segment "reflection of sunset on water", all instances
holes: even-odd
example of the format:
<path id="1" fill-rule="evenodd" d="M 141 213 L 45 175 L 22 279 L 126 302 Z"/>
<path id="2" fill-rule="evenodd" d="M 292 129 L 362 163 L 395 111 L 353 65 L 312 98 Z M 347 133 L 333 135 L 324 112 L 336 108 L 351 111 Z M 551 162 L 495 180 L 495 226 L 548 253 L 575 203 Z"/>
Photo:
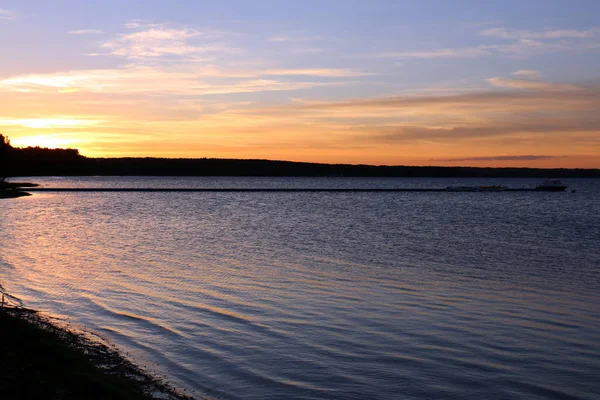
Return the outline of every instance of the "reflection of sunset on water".
<path id="1" fill-rule="evenodd" d="M 575 193 L 496 192 L 484 193 L 228 193 L 135 193 L 37 193 L 17 201 L 5 201 L 0 216 L 0 281 L 7 291 L 23 300 L 26 306 L 51 312 L 101 335 L 180 386 L 201 392 L 214 388 L 237 398 L 268 399 L 274 392 L 287 399 L 302 391 L 310 398 L 336 399 L 393 398 L 400 388 L 414 394 L 413 398 L 440 398 L 442 393 L 476 390 L 487 397 L 529 399 L 531 386 L 546 393 L 594 393 L 596 386 L 588 372 L 600 368 L 597 255 L 599 181 L 592 179 L 567 179 Z M 102 177 L 36 177 L 42 187 L 227 187 L 355 187 L 367 186 L 438 187 L 456 179 L 384 178 Z M 511 186 L 534 186 L 538 179 L 495 179 L 495 183 Z M 460 179 L 464 184 L 483 185 L 490 179 Z"/>

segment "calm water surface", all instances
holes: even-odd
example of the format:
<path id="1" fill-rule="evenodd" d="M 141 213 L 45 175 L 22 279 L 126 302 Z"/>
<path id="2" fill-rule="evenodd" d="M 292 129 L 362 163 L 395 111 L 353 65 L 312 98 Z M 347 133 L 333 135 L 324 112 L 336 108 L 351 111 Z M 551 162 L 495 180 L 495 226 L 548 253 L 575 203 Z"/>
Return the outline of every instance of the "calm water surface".
<path id="1" fill-rule="evenodd" d="M 115 343 L 137 361 L 197 396 L 208 395 L 225 399 L 398 399 L 521 398 L 600 399 L 600 180 L 566 180 L 576 193 L 41 193 L 25 198 L 2 200 L 0 211 L 0 281 L 6 290 L 22 299 L 25 305 L 65 317 Z M 443 187 L 453 184 L 504 184 L 512 186 L 534 186 L 537 180 L 408 179 L 112 178 L 32 178 L 47 187 Z"/>

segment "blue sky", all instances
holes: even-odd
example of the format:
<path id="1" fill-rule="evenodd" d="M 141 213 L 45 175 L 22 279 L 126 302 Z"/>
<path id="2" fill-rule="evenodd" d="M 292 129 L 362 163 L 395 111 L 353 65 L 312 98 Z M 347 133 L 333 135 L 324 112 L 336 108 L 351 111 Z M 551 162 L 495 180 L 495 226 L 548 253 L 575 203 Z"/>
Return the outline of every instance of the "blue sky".
<path id="1" fill-rule="evenodd" d="M 600 166 L 599 123 L 592 108 L 597 105 L 600 62 L 600 2 L 596 1 L 372 1 L 118 1 L 0 1 L 0 45 L 3 51 L 0 73 L 0 128 L 18 145 L 73 146 L 90 156 L 109 155 L 210 156 L 388 164 L 448 164 L 455 160 L 479 165 Z"/>

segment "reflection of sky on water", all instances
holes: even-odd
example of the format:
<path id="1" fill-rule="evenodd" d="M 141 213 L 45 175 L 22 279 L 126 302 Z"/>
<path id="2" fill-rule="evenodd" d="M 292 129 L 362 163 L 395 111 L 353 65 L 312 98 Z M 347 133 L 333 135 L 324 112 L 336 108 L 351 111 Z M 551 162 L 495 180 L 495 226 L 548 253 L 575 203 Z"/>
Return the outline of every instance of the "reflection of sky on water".
<path id="1" fill-rule="evenodd" d="M 2 282 L 7 290 L 22 297 L 28 306 L 67 316 L 108 338 L 147 365 L 189 389 L 245 398 L 305 396 L 309 398 L 393 398 L 399 391 L 408 398 L 479 396 L 519 397 L 568 395 L 590 398 L 599 394 L 591 375 L 598 369 L 600 316 L 597 311 L 600 256 L 596 249 L 600 228 L 597 181 L 570 181 L 578 193 L 500 193 L 494 194 L 448 193 L 382 194 L 350 193 L 110 193 L 41 194 L 3 202 L 1 241 Z M 132 177 L 113 184 L 108 178 L 43 178 L 43 185 L 132 184 Z M 371 181 L 291 179 L 288 185 L 328 185 L 367 184 Z M 278 184 L 276 180 L 220 178 L 217 185 Z M 445 180 L 380 180 L 386 185 L 449 185 Z M 180 183 L 156 178 L 137 178 L 137 185 L 174 185 Z M 185 184 L 207 185 L 207 179 L 188 179 Z M 501 184 L 522 184 L 520 179 Z"/>

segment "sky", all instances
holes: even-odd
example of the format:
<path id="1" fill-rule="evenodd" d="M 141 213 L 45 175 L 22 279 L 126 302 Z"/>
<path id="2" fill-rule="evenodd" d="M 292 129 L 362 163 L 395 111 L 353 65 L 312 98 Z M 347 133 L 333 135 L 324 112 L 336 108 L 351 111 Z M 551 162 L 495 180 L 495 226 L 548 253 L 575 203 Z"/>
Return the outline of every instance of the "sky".
<path id="1" fill-rule="evenodd" d="M 502 1 L 440 0 L 400 0 L 240 1 L 145 0 L 95 1 L 0 0 L 0 131 L 16 146 L 71 147 L 90 157 L 148 156 L 241 158 L 363 164 L 508 166 L 600 168 L 600 1 L 506 0 Z"/>

